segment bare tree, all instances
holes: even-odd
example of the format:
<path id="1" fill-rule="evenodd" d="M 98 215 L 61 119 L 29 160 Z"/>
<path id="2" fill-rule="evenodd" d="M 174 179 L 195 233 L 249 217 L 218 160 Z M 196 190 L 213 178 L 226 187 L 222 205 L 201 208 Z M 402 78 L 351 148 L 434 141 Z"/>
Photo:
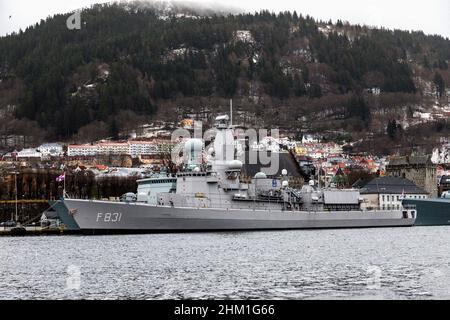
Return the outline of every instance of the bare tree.
<path id="1" fill-rule="evenodd" d="M 96 141 L 107 137 L 109 133 L 108 126 L 107 124 L 101 121 L 95 121 L 83 127 L 79 129 L 79 131 L 76 138 L 79 143 L 83 143 Z"/>

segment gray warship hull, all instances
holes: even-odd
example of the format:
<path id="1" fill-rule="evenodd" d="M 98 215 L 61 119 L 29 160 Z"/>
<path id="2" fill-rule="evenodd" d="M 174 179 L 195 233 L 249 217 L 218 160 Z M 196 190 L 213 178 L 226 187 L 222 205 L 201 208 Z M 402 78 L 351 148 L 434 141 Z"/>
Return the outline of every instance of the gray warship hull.
<path id="1" fill-rule="evenodd" d="M 177 208 L 135 203 L 127 203 L 100 201 L 65 199 L 64 202 L 80 229 L 85 234 L 136 233 L 181 232 L 235 231 L 278 230 L 301 229 L 364 228 L 387 227 L 409 227 L 414 225 L 415 219 L 414 215 L 404 211 L 348 211 L 306 212 L 254 210 L 236 210 L 201 208 Z"/>

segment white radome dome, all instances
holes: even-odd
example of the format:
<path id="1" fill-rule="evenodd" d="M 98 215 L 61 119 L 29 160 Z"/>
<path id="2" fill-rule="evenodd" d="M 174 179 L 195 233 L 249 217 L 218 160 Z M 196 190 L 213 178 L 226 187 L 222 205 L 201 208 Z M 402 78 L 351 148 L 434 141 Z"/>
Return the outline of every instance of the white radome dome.
<path id="1" fill-rule="evenodd" d="M 283 181 L 282 183 L 282 187 L 285 188 L 287 188 L 289 186 L 289 182 L 287 181 Z"/>
<path id="2" fill-rule="evenodd" d="M 201 171 L 199 167 L 195 167 L 193 170 L 194 173 L 199 173 Z"/>
<path id="3" fill-rule="evenodd" d="M 267 175 L 266 174 L 262 172 L 259 172 L 255 174 L 254 178 L 257 179 L 267 179 Z"/>
<path id="4" fill-rule="evenodd" d="M 282 176 L 287 176 L 288 175 L 288 171 L 285 169 L 283 169 L 282 172 Z"/>
<path id="5" fill-rule="evenodd" d="M 200 139 L 190 139 L 186 141 L 184 149 L 190 152 L 191 150 L 198 151 L 202 151 L 203 147 L 203 141 Z"/>
<path id="6" fill-rule="evenodd" d="M 233 160 L 229 162 L 228 167 L 231 170 L 238 170 L 242 169 L 243 165 L 243 163 L 241 161 L 237 160 Z"/>

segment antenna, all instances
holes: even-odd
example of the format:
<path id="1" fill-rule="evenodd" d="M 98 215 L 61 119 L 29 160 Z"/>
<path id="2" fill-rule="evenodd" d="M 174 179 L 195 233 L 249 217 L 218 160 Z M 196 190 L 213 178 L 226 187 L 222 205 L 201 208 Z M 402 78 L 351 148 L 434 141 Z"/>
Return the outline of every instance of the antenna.
<path id="1" fill-rule="evenodd" d="M 234 125 L 233 124 L 233 102 L 231 98 L 230 100 L 230 126 Z"/>
<path id="2" fill-rule="evenodd" d="M 320 174 L 321 168 L 321 164 L 319 160 L 318 176 L 318 187 L 319 191 L 321 187 L 320 184 L 320 176 L 321 172 Z"/>

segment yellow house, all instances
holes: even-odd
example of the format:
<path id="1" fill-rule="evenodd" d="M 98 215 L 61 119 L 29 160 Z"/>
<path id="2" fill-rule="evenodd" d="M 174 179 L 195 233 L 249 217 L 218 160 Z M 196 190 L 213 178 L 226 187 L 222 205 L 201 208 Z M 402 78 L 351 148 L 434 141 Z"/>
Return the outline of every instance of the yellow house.
<path id="1" fill-rule="evenodd" d="M 300 145 L 296 145 L 294 149 L 295 154 L 300 155 L 306 155 L 307 153 L 307 149 L 303 147 Z"/>

